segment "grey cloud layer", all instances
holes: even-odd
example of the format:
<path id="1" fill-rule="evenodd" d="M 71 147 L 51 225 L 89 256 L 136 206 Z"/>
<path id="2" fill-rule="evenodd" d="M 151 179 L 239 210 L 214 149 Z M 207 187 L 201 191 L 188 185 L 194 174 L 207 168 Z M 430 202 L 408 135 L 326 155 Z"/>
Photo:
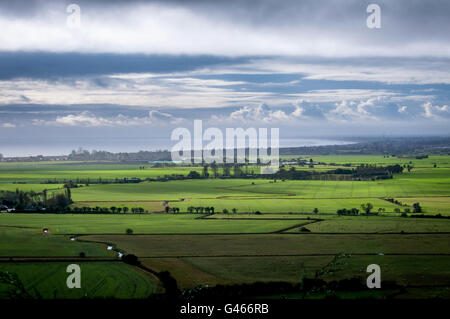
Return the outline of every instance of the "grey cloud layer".
<path id="1" fill-rule="evenodd" d="M 446 1 L 407 1 L 376 1 L 382 7 L 382 29 L 373 30 L 366 28 L 366 2 L 354 0 L 348 1 L 266 1 L 166 1 L 162 2 L 146 1 L 77 1 L 82 9 L 82 28 L 78 30 L 66 29 L 65 24 L 67 3 L 35 1 L 30 4 L 21 1 L 11 7 L 4 4 L 0 14 L 0 50 L 39 50 L 59 52 L 155 53 L 160 54 L 208 54 L 233 56 L 250 55 L 325 56 L 331 57 L 382 56 L 431 56 L 450 57 L 449 31 L 450 2 Z"/>

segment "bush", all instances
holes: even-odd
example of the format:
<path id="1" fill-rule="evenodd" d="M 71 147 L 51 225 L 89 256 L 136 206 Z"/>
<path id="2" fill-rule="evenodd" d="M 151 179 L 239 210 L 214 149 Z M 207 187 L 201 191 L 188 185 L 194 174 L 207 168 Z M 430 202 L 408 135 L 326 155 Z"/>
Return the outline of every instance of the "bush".
<path id="1" fill-rule="evenodd" d="M 83 252 L 80 252 L 79 255 L 80 258 L 85 258 L 86 256 L 87 255 Z"/>
<path id="2" fill-rule="evenodd" d="M 133 230 L 129 228 L 127 229 L 126 230 L 126 234 L 130 235 L 133 234 Z"/>
<path id="3" fill-rule="evenodd" d="M 122 261 L 128 264 L 133 265 L 139 265 L 140 263 L 137 256 L 133 254 L 127 254 L 129 255 L 125 255 L 122 257 Z"/>
<path id="4" fill-rule="evenodd" d="M 158 273 L 158 277 L 163 285 L 166 293 L 169 297 L 173 297 L 177 295 L 179 292 L 176 279 L 172 277 L 169 271 L 163 271 Z"/>

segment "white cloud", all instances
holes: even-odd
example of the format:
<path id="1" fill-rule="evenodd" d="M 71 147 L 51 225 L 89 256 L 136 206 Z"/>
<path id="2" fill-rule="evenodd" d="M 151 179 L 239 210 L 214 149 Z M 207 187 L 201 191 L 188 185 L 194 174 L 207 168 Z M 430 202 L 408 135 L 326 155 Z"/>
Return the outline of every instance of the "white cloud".
<path id="1" fill-rule="evenodd" d="M 398 108 L 398 112 L 401 113 L 405 113 L 407 110 L 407 106 L 399 106 Z"/>
<path id="2" fill-rule="evenodd" d="M 191 108 L 213 108 L 231 106 L 237 103 L 248 103 L 253 100 L 256 104 L 271 98 L 272 92 L 257 92 L 231 89 L 226 86 L 236 85 L 241 82 L 234 82 L 219 80 L 197 80 L 183 81 L 175 78 L 171 79 L 154 77 L 144 79 L 136 78 L 113 80 L 105 86 L 100 86 L 90 79 L 81 78 L 73 82 L 67 81 L 52 81 L 25 79 L 19 79 L 4 81 L 0 81 L 0 104 L 28 104 L 20 97 L 25 94 L 33 104 L 54 104 L 58 105 L 75 104 L 114 104 L 150 107 Z"/>
<path id="3" fill-rule="evenodd" d="M 245 68 L 264 73 L 301 74 L 305 75 L 302 79 L 311 80 L 355 81 L 379 82 L 393 84 L 424 84 L 443 83 L 450 84 L 450 64 L 448 60 L 442 60 L 430 61 L 417 59 L 404 61 L 397 59 L 389 59 L 369 60 L 362 64 L 343 59 L 323 62 L 319 60 L 314 63 L 306 63 L 300 59 L 291 59 L 274 58 L 270 59 L 257 59 L 240 67 Z"/>
<path id="4" fill-rule="evenodd" d="M 58 116 L 55 121 L 55 125 L 68 126 L 111 126 L 113 123 L 113 121 L 106 119 L 102 117 L 98 117 L 89 112 L 86 111 L 78 115 L 72 114 L 65 116 Z"/>
<path id="5" fill-rule="evenodd" d="M 312 90 L 302 93 L 289 94 L 289 96 L 301 97 L 303 101 L 313 103 L 328 103 L 339 102 L 343 100 L 353 101 L 354 100 L 362 100 L 367 98 L 367 101 L 360 105 L 362 109 L 377 100 L 390 99 L 401 94 L 393 91 L 383 90 L 361 89 L 335 89 L 333 90 Z M 406 98 L 403 95 L 402 98 Z"/>
<path id="6" fill-rule="evenodd" d="M 295 117 L 300 117 L 304 114 L 305 110 L 303 107 L 297 105 L 295 108 L 295 110 L 290 114 Z"/>
<path id="7" fill-rule="evenodd" d="M 366 107 L 370 107 L 375 105 L 374 104 L 375 99 L 372 98 L 365 101 L 361 101 L 357 106 L 357 112 L 361 114 L 368 115 L 369 113 L 366 109 Z"/>
<path id="8" fill-rule="evenodd" d="M 46 120 L 35 119 L 32 121 L 33 125 L 58 126 L 69 126 L 92 127 L 104 127 L 127 126 L 135 126 L 168 124 L 176 124 L 182 122 L 182 119 L 175 117 L 170 114 L 155 110 L 149 111 L 149 112 L 149 117 L 130 117 L 119 114 L 118 116 L 106 118 L 101 116 L 98 116 L 88 111 L 84 111 L 78 114 L 71 114 L 63 116 L 57 116 L 55 120 Z"/>
<path id="9" fill-rule="evenodd" d="M 433 106 L 431 102 L 427 102 L 421 105 L 423 106 L 424 110 L 423 116 L 427 118 L 432 118 L 436 119 L 437 118 L 441 118 L 441 116 L 449 113 L 449 109 L 447 105 L 440 106 L 434 105 Z"/>
<path id="10" fill-rule="evenodd" d="M 5 128 L 15 128 L 16 126 L 17 125 L 10 123 L 6 122 L 4 123 L 0 123 L 0 127 Z"/>
<path id="11" fill-rule="evenodd" d="M 335 108 L 326 113 L 325 116 L 330 120 L 337 121 L 360 120 L 375 119 L 377 118 L 365 109 L 366 106 L 373 106 L 372 100 L 363 101 L 357 104 L 355 101 L 342 100 L 340 103 L 335 103 Z"/>
<path id="12" fill-rule="evenodd" d="M 232 112 L 226 116 L 220 116 L 212 115 L 210 122 L 213 123 L 218 123 L 237 124 L 235 123 L 247 124 L 266 123 L 264 124 L 275 123 L 280 123 L 285 122 L 290 120 L 289 115 L 285 111 L 278 109 L 271 109 L 266 103 L 261 103 L 260 105 L 254 106 L 245 106 L 237 110 Z"/>

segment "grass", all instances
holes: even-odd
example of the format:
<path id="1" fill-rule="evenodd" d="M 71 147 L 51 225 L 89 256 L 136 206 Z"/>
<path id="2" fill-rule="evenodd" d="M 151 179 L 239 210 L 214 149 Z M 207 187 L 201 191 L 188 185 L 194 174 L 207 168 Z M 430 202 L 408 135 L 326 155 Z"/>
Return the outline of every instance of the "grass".
<path id="1" fill-rule="evenodd" d="M 83 298 L 87 299 L 98 298 L 133 298 L 137 299 L 146 298 L 156 291 L 157 285 L 152 278 L 128 265 L 120 262 L 79 262 L 81 270 L 81 288 L 77 289 L 69 289 L 66 284 L 66 280 L 69 274 L 65 270 L 70 263 L 64 262 L 30 263 L 0 263 L 0 271 L 5 272 L 16 273 L 20 279 L 24 284 L 26 291 L 36 298 L 40 296 L 44 299 L 78 299 Z M 8 298 L 8 292 L 12 287 L 8 285 L 0 284 L 0 298 Z"/>
<path id="2" fill-rule="evenodd" d="M 129 228 L 133 229 L 134 233 L 153 233 L 157 234 L 172 233 L 251 233 L 268 232 L 275 231 L 296 224 L 296 221 L 282 220 L 263 221 L 253 220 L 238 220 L 232 222 L 228 220 L 203 220 L 195 219 L 198 215 L 149 214 L 135 215 L 114 215 L 54 214 L 5 214 L 0 214 L 0 225 L 5 226 L 22 226 L 44 228 L 48 228 L 54 234 L 85 234 L 106 233 L 125 234 L 125 230 Z"/>
<path id="3" fill-rule="evenodd" d="M 150 165 L 146 165 L 146 169 L 140 171 L 139 165 L 125 164 L 112 164 L 107 162 L 100 164 L 93 164 L 81 162 L 59 163 L 48 163 L 0 163 L 0 182 L 6 183 L 15 182 L 37 183 L 56 180 L 60 181 L 65 180 L 69 180 L 86 179 L 97 180 L 99 177 L 104 180 L 112 180 L 116 179 L 137 177 L 142 179 L 163 177 L 167 175 L 177 174 L 186 175 L 192 170 L 201 172 L 201 168 L 185 167 L 155 168 L 151 168 Z"/>
<path id="4" fill-rule="evenodd" d="M 16 189 L 19 189 L 23 191 L 28 191 L 41 192 L 46 189 L 49 190 L 61 189 L 64 186 L 61 184 L 26 184 L 4 183 L 0 183 L 0 190 L 9 191 L 16 191 Z"/>
<path id="5" fill-rule="evenodd" d="M 147 266 L 158 271 L 168 270 L 177 280 L 178 284 L 182 289 L 187 288 L 192 288 L 199 285 L 206 285 L 213 286 L 219 284 L 251 283 L 257 281 L 276 281 L 299 282 L 302 262 L 308 275 L 313 276 L 315 270 L 324 266 L 333 258 L 313 256 L 301 257 L 296 256 L 292 257 L 269 257 L 212 257 L 194 258 L 145 258 L 141 259 L 142 263 Z"/>
<path id="6" fill-rule="evenodd" d="M 392 156 L 386 157 L 382 155 L 299 155 L 282 155 L 281 158 L 286 159 L 296 158 L 300 157 L 308 160 L 312 158 L 314 162 L 323 162 L 328 164 L 332 163 L 341 164 L 347 164 L 358 165 L 362 163 L 369 164 L 385 165 L 402 164 L 410 164 L 416 167 L 433 167 L 434 163 L 439 167 L 450 167 L 450 161 L 449 156 L 443 155 L 432 155 L 425 159 L 415 159 L 415 156 L 408 156 L 402 157 Z"/>
<path id="7" fill-rule="evenodd" d="M 354 217 L 344 216 L 346 217 L 327 218 L 326 220 L 308 225 L 304 227 L 315 233 L 329 232 L 338 233 L 390 233 L 411 232 L 450 232 L 450 220 L 425 219 L 394 217 L 360 216 Z M 293 229 L 289 232 L 298 232 L 298 229 Z"/>
<path id="8" fill-rule="evenodd" d="M 84 240 L 111 242 L 127 252 L 138 255 L 143 264 L 158 271 L 169 270 L 182 288 L 191 288 L 198 285 L 206 285 L 277 281 L 299 282 L 303 271 L 310 277 L 314 277 L 316 270 L 324 268 L 337 254 L 346 253 L 347 257 L 340 259 L 321 276 L 328 281 L 357 277 L 367 278 L 366 267 L 374 263 L 380 265 L 382 270 L 382 281 L 393 280 L 400 284 L 410 287 L 439 287 L 449 285 L 450 244 L 448 235 L 310 235 L 267 234 L 266 235 L 175 235 L 171 236 L 151 235 L 128 236 L 122 235 L 98 235 L 82 236 Z"/>
<path id="9" fill-rule="evenodd" d="M 450 168 L 436 169 L 430 168 L 423 171 L 419 171 L 397 175 L 393 180 L 373 181 L 289 181 L 273 183 L 267 180 L 213 180 L 191 180 L 164 182 L 154 182 L 135 184 L 123 184 L 93 185 L 72 190 L 73 199 L 86 205 L 90 202 L 131 202 L 135 201 L 142 202 L 149 211 L 159 211 L 163 209 L 159 203 L 163 201 L 172 201 L 171 206 L 178 207 L 185 211 L 190 206 L 214 206 L 218 210 L 237 208 L 239 212 L 253 212 L 258 210 L 267 213 L 310 212 L 316 207 L 322 212 L 333 213 L 340 208 L 359 208 L 362 203 L 371 202 L 377 210 L 382 207 L 388 212 L 392 212 L 398 207 L 403 211 L 405 207 L 399 207 L 382 199 L 385 198 L 423 198 L 425 213 L 440 213 L 444 215 L 450 215 L 450 205 L 443 205 L 441 201 L 435 206 L 433 198 L 450 197 Z M 412 204 L 411 200 L 402 202 Z"/>
<path id="10" fill-rule="evenodd" d="M 308 254 L 314 255 L 321 254 L 337 254 L 341 252 L 354 254 L 403 253 L 415 254 L 450 253 L 450 239 L 448 235 L 439 234 L 425 235 L 397 235 L 391 234 L 369 235 L 365 234 L 339 235 L 326 235 L 312 234 L 304 235 L 290 234 L 249 234 L 247 235 L 153 235 L 92 235 L 82 236 L 80 239 L 113 243 L 125 251 L 141 257 L 176 257 L 183 256 L 187 257 L 200 256 L 206 257 L 221 256 L 297 255 Z"/>
<path id="11" fill-rule="evenodd" d="M 260 211 L 266 213 L 312 212 L 315 207 L 321 212 L 332 213 L 341 208 L 358 208 L 362 203 L 371 202 L 377 211 L 381 207 L 391 213 L 397 206 L 382 199 L 389 197 L 396 198 L 409 205 L 416 201 L 423 201 L 424 213 L 450 215 L 450 205 L 447 200 L 450 196 L 450 156 L 431 156 L 426 159 L 404 158 L 376 156 L 311 156 L 316 161 L 341 164 L 349 163 L 353 165 L 364 163 L 383 165 L 412 163 L 414 167 L 413 172 L 395 175 L 394 179 L 378 181 L 280 181 L 274 183 L 268 180 L 233 179 L 229 180 L 216 179 L 161 182 L 151 182 L 135 184 L 90 184 L 90 186 L 72 189 L 72 196 L 76 206 L 122 207 L 128 205 L 134 207 L 134 202 L 139 202 L 139 206 L 151 212 L 163 210 L 162 201 L 172 201 L 171 206 L 178 207 L 185 211 L 190 206 L 213 206 L 218 210 L 237 208 L 238 212 L 249 212 Z M 191 170 L 201 171 L 201 168 L 185 167 L 171 167 L 138 169 L 139 165 L 103 163 L 50 163 L 0 163 L 0 189 L 14 190 L 18 188 L 26 190 L 36 190 L 60 188 L 61 184 L 35 184 L 54 179 L 72 179 L 95 178 L 110 179 L 128 177 L 154 177 L 175 174 L 186 174 Z M 316 165 L 314 169 L 319 170 L 334 168 L 328 165 Z M 12 184 L 25 181 L 32 184 Z M 403 210 L 407 207 L 397 207 Z"/>
<path id="12" fill-rule="evenodd" d="M 263 281 L 282 281 L 298 282 L 303 266 L 309 277 L 329 263 L 337 253 L 351 254 L 323 276 L 328 281 L 358 276 L 366 278 L 366 266 L 374 262 L 382 267 L 382 280 L 393 280 L 408 286 L 405 296 L 418 297 L 448 296 L 450 256 L 450 240 L 448 235 L 435 232 L 450 232 L 450 221 L 442 219 L 419 219 L 395 217 L 394 208 L 404 209 L 419 201 L 426 214 L 450 215 L 450 156 L 434 156 L 424 159 L 371 156 L 305 156 L 327 164 L 312 168 L 295 166 L 300 169 L 325 171 L 350 163 L 353 167 L 362 163 L 379 165 L 408 164 L 415 166 L 411 172 L 395 175 L 393 179 L 376 181 L 276 181 L 257 179 L 215 179 L 160 182 L 145 182 L 137 184 L 92 184 L 72 189 L 73 207 L 142 207 L 151 212 L 164 210 L 163 201 L 184 211 L 190 206 L 214 206 L 216 212 L 236 208 L 239 214 L 218 214 L 197 220 L 198 214 L 114 214 L 105 215 L 69 214 L 0 214 L 0 257 L 22 256 L 77 257 L 82 250 L 89 257 L 115 257 L 102 243 L 113 243 L 124 252 L 136 254 L 145 266 L 157 271 L 169 270 L 183 289 L 195 286 Z M 45 298 L 94 298 L 98 297 L 145 298 L 158 289 L 153 278 L 130 266 L 119 262 L 82 262 L 82 289 L 69 291 L 65 285 L 67 262 L 0 262 L 0 270 L 17 272 L 31 292 L 35 290 Z M 105 180 L 128 177 L 153 178 L 176 174 L 186 175 L 191 169 L 200 172 L 202 168 L 172 167 L 138 169 L 139 165 L 77 162 L 0 163 L 0 190 L 61 191 L 62 184 L 40 184 L 52 181 L 101 178 Z M 373 203 L 375 211 L 384 207 L 387 216 L 337 217 L 336 209 L 356 207 L 368 202 Z M 297 228 L 284 230 L 290 226 L 312 222 L 316 217 L 324 220 L 304 225 L 313 233 L 301 234 Z M 388 196 L 409 206 L 399 206 L 386 201 Z M 80 241 L 70 241 L 68 234 L 81 234 Z M 365 295 L 351 293 L 340 297 L 353 298 Z M 43 236 L 41 229 L 50 228 L 50 235 Z M 124 235 L 127 228 L 133 229 L 135 235 Z M 314 208 L 319 208 L 319 214 L 312 214 Z M 431 234 L 407 234 L 426 231 Z M 248 214 L 259 210 L 263 215 Z M 5 291 L 0 285 L 0 294 Z"/>
<path id="13" fill-rule="evenodd" d="M 422 197 L 402 198 L 400 197 L 396 199 L 408 205 L 411 205 L 417 202 L 419 202 L 423 210 L 428 213 L 437 214 L 441 214 L 445 215 L 445 212 L 450 212 L 450 197 Z"/>
<path id="14" fill-rule="evenodd" d="M 111 251 L 107 251 L 105 246 L 101 244 L 72 241 L 67 236 L 44 235 L 41 229 L 15 228 L 5 227 L 0 227 L 0 257 L 4 257 L 25 256 L 30 257 L 34 256 L 65 257 L 69 256 L 78 257 L 80 252 L 84 252 L 87 257 L 113 257 L 114 255 Z"/>

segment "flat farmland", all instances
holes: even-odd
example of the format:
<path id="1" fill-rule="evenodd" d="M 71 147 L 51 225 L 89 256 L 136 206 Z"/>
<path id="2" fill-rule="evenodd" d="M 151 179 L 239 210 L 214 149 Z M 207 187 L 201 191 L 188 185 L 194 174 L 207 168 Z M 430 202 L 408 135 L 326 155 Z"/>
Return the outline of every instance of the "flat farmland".
<path id="1" fill-rule="evenodd" d="M 6 272 L 15 273 L 24 284 L 25 289 L 33 298 L 54 299 L 80 299 L 111 298 L 124 299 L 133 298 L 137 299 L 146 298 L 159 290 L 158 281 L 154 278 L 152 278 L 131 266 L 120 262 L 78 262 L 82 275 L 82 284 L 80 289 L 69 289 L 66 284 L 67 275 L 66 268 L 71 263 L 63 262 L 30 262 L 0 263 L 0 272 Z M 7 298 L 12 288 L 10 285 L 0 284 L 0 298 Z"/>
<path id="2" fill-rule="evenodd" d="M 201 168 L 189 167 L 171 167 L 153 168 L 149 165 L 121 164 L 103 163 L 93 163 L 79 162 L 61 163 L 47 162 L 45 163 L 0 163 L 0 182 L 8 183 L 11 182 L 19 182 L 36 183 L 57 180 L 84 180 L 88 179 L 95 180 L 99 178 L 106 180 L 113 180 L 117 178 L 128 178 L 137 177 L 142 179 L 163 177 L 167 175 L 177 174 L 186 175 L 191 171 L 196 171 L 201 172 Z M 139 169 L 139 166 L 145 166 L 146 170 Z"/>
<path id="3" fill-rule="evenodd" d="M 267 256 L 263 257 L 194 257 L 172 258 L 152 258 L 142 259 L 142 263 L 151 268 L 161 270 L 169 270 L 175 277 L 182 288 L 190 288 L 200 285 L 210 285 L 236 283 L 249 283 L 257 281 L 284 281 L 297 283 L 303 272 L 310 278 L 315 276 L 315 271 L 324 268 L 333 260 L 334 256 Z M 441 287 L 450 286 L 450 256 L 428 256 L 374 255 L 370 256 L 352 255 L 340 258 L 337 264 L 321 278 L 329 281 L 357 277 L 365 278 L 367 265 L 374 263 L 379 265 L 383 270 L 383 281 L 394 281 L 409 288 Z"/>
<path id="4" fill-rule="evenodd" d="M 24 184 L 10 183 L 0 183 L 0 190 L 7 191 L 16 191 L 16 189 L 18 189 L 26 192 L 31 191 L 37 192 L 41 192 L 44 190 L 48 190 L 50 191 L 55 190 L 62 189 L 63 185 L 64 184 L 38 184 L 28 183 Z"/>
<path id="5" fill-rule="evenodd" d="M 86 257 L 108 257 L 112 258 L 116 255 L 111 251 L 106 250 L 105 245 L 94 243 L 88 243 L 75 241 L 71 241 L 69 237 L 65 236 L 43 235 L 42 229 L 38 229 L 7 227 L 0 227 L 0 257 L 14 257 L 18 256 L 35 257 L 78 257 L 81 252 L 85 253 Z"/>
<path id="6" fill-rule="evenodd" d="M 144 266 L 156 272 L 169 270 L 181 289 L 204 285 L 247 283 L 258 281 L 284 281 L 297 283 L 304 271 L 309 278 L 322 269 L 332 266 L 332 270 L 324 273 L 323 279 L 330 281 L 366 276 L 366 266 L 374 262 L 382 267 L 383 280 L 394 280 L 407 286 L 406 292 L 397 297 L 443 296 L 449 284 L 450 240 L 450 220 L 433 218 L 400 217 L 396 210 L 412 209 L 413 203 L 420 202 L 424 215 L 450 215 L 450 156 L 431 156 L 427 159 L 403 158 L 376 156 L 310 156 L 314 160 L 328 163 L 310 168 L 295 166 L 299 169 L 324 171 L 350 163 L 354 167 L 359 164 L 391 165 L 399 163 L 413 166 L 412 171 L 394 175 L 394 179 L 369 181 L 274 180 L 253 178 L 243 179 L 204 179 L 132 183 L 89 184 L 71 188 L 73 207 L 129 207 L 128 214 L 98 214 L 0 213 L 0 271 L 11 271 L 17 273 L 31 293 L 37 292 L 45 298 L 79 298 L 84 297 L 145 298 L 160 290 L 158 280 L 149 273 L 121 262 L 117 257 L 117 252 L 105 249 L 109 244 L 121 252 L 135 254 Z M 49 191 L 49 195 L 63 191 L 62 180 L 93 179 L 111 180 L 134 177 L 144 178 L 187 173 L 192 170 L 202 173 L 202 167 L 171 167 L 139 169 L 139 165 L 103 163 L 0 163 L 0 190 Z M 80 295 L 65 291 L 65 273 L 61 274 L 67 264 L 62 258 L 79 261 L 92 282 Z M 372 203 L 374 212 L 383 209 L 379 216 L 337 216 L 336 209 L 360 208 L 362 203 Z M 185 213 L 189 207 L 214 207 L 215 215 L 162 213 L 165 202 Z M 133 207 L 141 207 L 152 213 L 130 213 Z M 50 235 L 42 235 L 42 228 L 49 228 Z M 401 205 L 388 202 L 386 198 L 398 200 Z M 88 257 L 84 261 L 79 256 L 82 251 Z M 307 228 L 311 232 L 300 232 L 301 227 Z M 339 255 L 338 263 L 330 263 Z M 9 257 L 21 261 L 11 263 Z M 74 235 L 78 238 L 74 242 L 69 238 Z M 130 228 L 134 234 L 125 234 Z M 220 213 L 227 208 L 228 214 Z M 6 291 L 0 287 L 0 294 Z M 47 283 L 39 284 L 38 279 Z"/>
<path id="7" fill-rule="evenodd" d="M 396 198 L 403 203 L 410 205 L 414 203 L 419 202 L 424 210 L 424 211 L 428 213 L 443 214 L 450 211 L 450 197 L 420 197 L 404 198 L 398 197 L 400 198 Z"/>
<path id="8" fill-rule="evenodd" d="M 376 254 L 380 253 L 387 254 L 450 254 L 450 236 L 443 234 L 429 234 L 425 235 L 407 234 L 345 234 L 339 235 L 315 234 L 241 234 L 239 235 L 115 235 L 90 235 L 79 237 L 84 240 L 113 243 L 126 252 L 135 254 L 140 257 L 191 257 L 252 256 L 270 255 L 274 256 L 283 255 L 313 255 L 346 253 L 353 254 Z"/>
<path id="9" fill-rule="evenodd" d="M 359 216 L 355 217 L 345 216 L 328 218 L 320 222 L 310 224 L 305 226 L 309 231 L 316 233 L 383 233 L 418 232 L 422 233 L 445 232 L 449 233 L 450 237 L 450 219 L 443 219 L 407 218 L 397 217 L 373 216 Z M 298 229 L 292 229 L 288 232 L 298 232 Z"/>
<path id="10" fill-rule="evenodd" d="M 300 157 L 307 160 L 311 159 L 315 162 L 322 162 L 328 164 L 333 163 L 342 165 L 343 164 L 347 164 L 358 165 L 363 163 L 367 164 L 388 165 L 398 164 L 405 165 L 411 164 L 415 167 L 433 167 L 435 163 L 439 167 L 450 167 L 450 158 L 446 155 L 433 155 L 423 159 L 416 159 L 415 156 L 403 156 L 399 157 L 395 156 L 371 155 L 282 155 L 281 158 L 288 159 L 296 158 Z"/>
<path id="11" fill-rule="evenodd" d="M 261 179 L 216 179 L 188 180 L 161 182 L 146 182 L 135 184 L 92 184 L 72 189 L 72 198 L 75 202 L 73 206 L 106 207 L 141 207 L 150 212 L 159 212 L 164 210 L 163 201 L 169 201 L 171 206 L 186 211 L 189 206 L 200 207 L 212 206 L 218 211 L 236 209 L 241 213 L 259 211 L 265 213 L 310 213 L 317 207 L 320 213 L 335 213 L 338 208 L 359 208 L 361 204 L 369 202 L 373 204 L 375 212 L 382 208 L 387 213 L 393 213 L 397 207 L 403 211 L 415 202 L 422 202 L 424 213 L 450 215 L 450 206 L 447 201 L 450 196 L 450 160 L 448 156 L 431 156 L 426 159 L 403 158 L 375 156 L 312 157 L 314 160 L 320 161 L 353 164 L 370 163 L 379 165 L 404 164 L 411 162 L 414 167 L 412 171 L 394 175 L 394 179 L 373 181 L 318 181 L 312 180 L 290 181 L 273 181 Z M 144 170 L 140 170 L 138 165 L 101 163 L 0 163 L 0 190 L 13 190 L 17 189 L 40 191 L 44 189 L 60 192 L 62 184 L 38 184 L 61 176 L 68 181 L 89 177 L 107 179 L 130 177 L 154 177 L 175 174 L 186 174 L 192 170 L 201 171 L 200 167 L 174 167 L 154 168 L 148 167 Z M 400 200 L 408 206 L 398 206 L 382 199 L 390 197 Z M 316 165 L 314 169 L 333 168 L 333 166 Z"/>
<path id="12" fill-rule="evenodd" d="M 112 215 L 100 214 L 96 215 L 88 214 L 0 214 L 0 226 L 21 226 L 41 228 L 48 228 L 52 234 L 106 234 L 110 233 L 119 234 L 125 234 L 126 229 L 130 228 L 136 233 L 154 233 L 159 234 L 168 233 L 251 233 L 270 232 L 289 227 L 298 223 L 298 221 L 286 220 L 238 220 L 232 221 L 219 219 L 215 220 L 195 219 L 199 216 L 185 214 L 181 215 L 165 214 L 139 214 L 135 215 L 129 214 L 118 214 Z"/>
<path id="13" fill-rule="evenodd" d="M 113 243 L 125 251 L 137 254 L 144 265 L 158 271 L 168 270 L 177 280 L 181 288 L 191 288 L 198 285 L 206 285 L 277 281 L 298 282 L 303 272 L 309 277 L 314 277 L 316 271 L 328 266 L 331 270 L 324 273 L 323 279 L 330 281 L 360 276 L 365 279 L 367 264 L 378 263 L 383 268 L 383 280 L 394 280 L 408 287 L 419 287 L 424 285 L 435 288 L 449 285 L 450 239 L 448 235 L 395 235 L 391 234 L 381 235 L 356 234 L 352 235 L 313 235 L 262 234 L 260 235 L 181 235 L 165 236 L 161 235 L 115 236 L 96 235 L 82 236 L 83 240 Z M 330 264 L 334 257 L 343 253 L 345 257 L 338 258 L 338 262 Z"/>
<path id="14" fill-rule="evenodd" d="M 167 270 L 176 278 L 179 286 L 183 289 L 203 285 L 213 286 L 219 284 L 251 283 L 257 281 L 263 282 L 278 281 L 283 281 L 295 283 L 299 281 L 303 269 L 308 276 L 313 277 L 316 270 L 325 266 L 332 260 L 333 256 L 268 256 L 260 257 L 255 256 L 251 257 L 203 257 L 141 258 L 141 262 L 146 266 L 152 269 L 159 271 Z"/>

